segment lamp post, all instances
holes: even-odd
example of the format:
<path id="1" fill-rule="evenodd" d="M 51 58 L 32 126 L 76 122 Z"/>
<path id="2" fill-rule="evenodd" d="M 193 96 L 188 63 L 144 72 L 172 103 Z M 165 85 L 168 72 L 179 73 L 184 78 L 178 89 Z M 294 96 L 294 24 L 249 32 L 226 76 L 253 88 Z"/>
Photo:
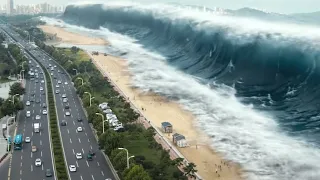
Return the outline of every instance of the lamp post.
<path id="1" fill-rule="evenodd" d="M 81 77 L 77 77 L 79 78 L 76 78 L 76 80 L 80 79 L 81 81 L 81 85 L 85 84 L 84 83 L 84 81 Z"/>
<path id="2" fill-rule="evenodd" d="M 136 156 L 130 156 L 129 158 L 129 153 L 127 149 L 125 148 L 117 148 L 120 150 L 125 150 L 127 154 L 127 167 L 129 170 L 129 160 L 134 157 Z"/>
<path id="3" fill-rule="evenodd" d="M 14 103 L 15 96 L 20 96 L 20 94 L 16 94 L 12 96 L 12 101 L 14 105 Z"/>
<path id="4" fill-rule="evenodd" d="M 7 119 L 7 124 L 6 122 L 7 126 L 7 150 L 9 153 L 9 146 L 10 148 L 9 143 L 9 127 L 8 123 L 9 125 L 9 120 L 13 119 L 14 118 L 16 117 L 11 117 Z"/>
<path id="5" fill-rule="evenodd" d="M 105 130 L 104 125 L 104 115 L 100 113 L 94 113 L 97 115 L 101 116 L 103 125 L 103 134 L 105 131 L 104 128 Z"/>
<path id="6" fill-rule="evenodd" d="M 95 98 L 93 97 L 92 97 L 91 93 L 87 92 L 83 92 L 86 94 L 89 94 L 89 104 L 91 105 L 89 105 L 91 108 L 92 100 L 93 99 Z"/>
<path id="7" fill-rule="evenodd" d="M 26 70 L 21 70 L 20 73 L 20 78 L 21 80 L 22 74 L 21 73 L 25 71 Z M 22 79 L 23 79 L 23 78 L 22 77 Z"/>
<path id="8" fill-rule="evenodd" d="M 77 69 L 73 69 L 75 72 L 76 70 L 76 76 L 78 74 L 78 70 Z"/>

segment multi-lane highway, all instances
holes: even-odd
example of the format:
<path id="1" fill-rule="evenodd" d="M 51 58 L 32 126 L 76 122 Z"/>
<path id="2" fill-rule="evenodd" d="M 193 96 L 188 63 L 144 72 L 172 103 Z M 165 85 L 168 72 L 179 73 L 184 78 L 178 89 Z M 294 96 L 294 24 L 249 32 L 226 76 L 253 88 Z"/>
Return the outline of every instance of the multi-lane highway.
<path id="1" fill-rule="evenodd" d="M 70 180 L 103 180 L 108 178 L 115 179 L 108 164 L 107 163 L 100 150 L 98 150 L 98 145 L 91 130 L 78 97 L 74 88 L 71 80 L 64 69 L 63 69 L 50 57 L 41 50 L 37 48 L 36 49 L 31 45 L 24 41 L 16 34 L 6 27 L 6 31 L 10 33 L 20 43 L 22 47 L 26 48 L 33 56 L 37 58 L 42 65 L 48 69 L 52 80 L 53 90 L 55 97 L 59 125 L 65 157 L 66 158 L 67 166 L 74 165 L 78 168 L 76 172 L 70 172 L 68 168 Z M 90 150 L 96 154 L 91 161 L 87 160 L 87 156 Z M 76 159 L 76 153 L 82 153 L 82 159 Z M 66 121 L 68 125 L 64 126 L 60 125 L 62 121 Z M 68 100 L 67 102 L 63 102 L 63 95 L 65 95 Z M 83 132 L 77 132 L 78 127 L 82 128 Z M 42 107 L 37 107 L 37 109 L 36 113 Z M 70 115 L 66 115 L 66 111 L 70 113 Z M 59 89 L 59 93 L 55 92 Z M 83 121 L 78 121 L 79 118 Z M 69 108 L 65 109 L 67 105 Z"/>
<path id="2" fill-rule="evenodd" d="M 32 179 L 36 180 L 49 179 L 55 179 L 54 172 L 51 150 L 51 147 L 49 135 L 48 118 L 46 114 L 43 114 L 43 110 L 47 110 L 48 109 L 43 107 L 43 103 L 47 104 L 47 97 L 45 79 L 44 74 L 42 70 L 36 62 L 29 58 L 31 63 L 29 64 L 31 69 L 34 71 L 37 69 L 38 73 L 38 78 L 33 78 L 33 80 L 27 79 L 25 84 L 26 92 L 23 97 L 23 101 L 25 105 L 24 110 L 20 111 L 18 125 L 16 130 L 16 134 L 22 134 L 24 140 L 27 136 L 32 140 L 28 143 L 24 142 L 21 150 L 13 150 L 13 153 L 11 161 L 11 167 L 9 176 L 11 180 L 27 180 Z M 40 132 L 35 134 L 34 130 L 34 123 L 40 123 Z M 42 162 L 42 165 L 37 167 L 35 165 L 35 159 L 40 158 Z M 46 177 L 45 173 L 48 169 L 51 171 L 53 176 L 51 177 Z M 26 117 L 26 111 L 30 111 L 31 115 L 30 117 Z M 36 146 L 37 150 L 36 152 L 32 152 L 32 146 Z M 26 101 L 30 101 L 30 105 L 26 105 Z M 41 119 L 36 119 L 37 114 Z"/>

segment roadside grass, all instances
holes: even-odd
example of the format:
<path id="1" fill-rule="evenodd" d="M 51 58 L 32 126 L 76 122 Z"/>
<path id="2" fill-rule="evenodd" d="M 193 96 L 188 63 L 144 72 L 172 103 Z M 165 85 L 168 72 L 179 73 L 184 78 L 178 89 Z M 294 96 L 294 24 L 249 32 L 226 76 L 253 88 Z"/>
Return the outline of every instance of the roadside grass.
<path id="1" fill-rule="evenodd" d="M 90 57 L 86 52 L 81 49 L 76 53 L 76 54 L 71 51 L 71 48 L 57 48 L 61 53 L 66 55 L 67 56 L 71 57 L 75 59 L 75 64 L 78 65 L 81 63 L 79 62 L 85 61 L 89 61 Z"/>

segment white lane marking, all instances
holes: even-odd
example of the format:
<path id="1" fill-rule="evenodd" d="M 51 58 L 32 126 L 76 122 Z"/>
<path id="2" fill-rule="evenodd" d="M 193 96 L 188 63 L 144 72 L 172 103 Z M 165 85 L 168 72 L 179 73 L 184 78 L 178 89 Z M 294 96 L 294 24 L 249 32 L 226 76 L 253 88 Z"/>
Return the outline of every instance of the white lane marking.
<path id="1" fill-rule="evenodd" d="M 21 168 L 22 166 L 22 161 L 20 164 Z"/>
<path id="2" fill-rule="evenodd" d="M 32 137 L 33 135 L 33 130 L 32 132 Z"/>
<path id="3" fill-rule="evenodd" d="M 82 176 L 80 175 L 81 180 L 83 180 Z"/>
<path id="4" fill-rule="evenodd" d="M 89 166 L 89 164 L 87 160 L 86 161 L 88 168 Z"/>
<path id="5" fill-rule="evenodd" d="M 70 143 L 72 143 L 71 137 L 70 139 Z"/>
<path id="6" fill-rule="evenodd" d="M 31 159 L 33 155 L 33 154 L 31 151 Z"/>
<path id="7" fill-rule="evenodd" d="M 73 115 L 71 114 L 72 119 L 73 117 Z"/>
<path id="8" fill-rule="evenodd" d="M 22 148 L 22 152 L 23 154 L 23 150 Z"/>
<path id="9" fill-rule="evenodd" d="M 42 156 L 42 150 L 41 152 L 41 158 Z"/>
<path id="10" fill-rule="evenodd" d="M 84 155 L 84 149 L 82 147 L 82 151 Z"/>
<path id="11" fill-rule="evenodd" d="M 103 177 L 104 175 L 103 171 L 102 170 L 101 173 Z"/>
<path id="12" fill-rule="evenodd" d="M 69 133 L 69 129 L 67 129 L 68 135 Z"/>
<path id="13" fill-rule="evenodd" d="M 23 158 L 21 154 L 21 156 L 21 161 Z"/>
<path id="14" fill-rule="evenodd" d="M 40 137 L 41 135 L 41 130 L 40 132 Z"/>
<path id="15" fill-rule="evenodd" d="M 88 139 L 88 142 L 90 142 L 90 139 Z M 91 149 L 92 149 L 92 148 L 91 147 Z"/>
<path id="16" fill-rule="evenodd" d="M 93 149 L 91 145 L 90 144 L 91 151 Z"/>
<path id="17" fill-rule="evenodd" d="M 33 171 L 33 165 L 31 165 L 31 171 Z"/>
<path id="18" fill-rule="evenodd" d="M 84 134 L 87 136 L 87 133 Z"/>
<path id="19" fill-rule="evenodd" d="M 22 170 L 20 170 L 20 175 L 22 175 Z"/>
<path id="20" fill-rule="evenodd" d="M 40 140 L 40 145 L 42 145 L 42 140 Z"/>
<path id="21" fill-rule="evenodd" d="M 42 165 L 42 171 L 44 168 L 42 163 Z"/>
<path id="22" fill-rule="evenodd" d="M 100 166 L 99 162 L 97 162 L 97 165 Z"/>
<path id="23" fill-rule="evenodd" d="M 91 175 L 93 180 L 95 180 L 93 175 Z"/>
<path id="24" fill-rule="evenodd" d="M 78 161 L 76 161 L 76 164 L 79 169 Z"/>
<path id="25" fill-rule="evenodd" d="M 75 125 L 75 121 L 73 121 L 74 126 Z"/>
<path id="26" fill-rule="evenodd" d="M 72 148 L 73 154 L 75 154 L 74 148 L 73 150 Z"/>
<path id="27" fill-rule="evenodd" d="M 80 137 L 79 139 L 78 137 L 79 143 L 81 143 Z"/>
<path id="28" fill-rule="evenodd" d="M 33 112 L 34 114 L 34 109 Z"/>

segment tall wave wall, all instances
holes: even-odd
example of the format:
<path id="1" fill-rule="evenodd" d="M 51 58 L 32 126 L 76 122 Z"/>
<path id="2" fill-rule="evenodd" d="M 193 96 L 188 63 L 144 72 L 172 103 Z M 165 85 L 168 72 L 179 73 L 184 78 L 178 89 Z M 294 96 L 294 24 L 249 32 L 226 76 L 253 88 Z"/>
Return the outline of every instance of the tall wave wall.
<path id="1" fill-rule="evenodd" d="M 305 28 L 292 25 L 275 25 L 254 20 L 250 21 L 246 19 L 216 15 L 205 17 L 206 13 L 196 10 L 181 11 L 180 7 L 166 6 L 152 6 L 120 5 L 114 4 L 110 6 L 101 4 L 92 5 L 69 5 L 61 18 L 66 22 L 92 29 L 106 28 L 111 31 L 135 38 L 147 49 L 160 53 L 165 56 L 168 63 L 178 69 L 199 79 L 201 83 L 209 85 L 212 89 L 219 88 L 222 84 L 235 89 L 236 95 L 241 102 L 248 105 L 252 105 L 255 109 L 272 114 L 283 131 L 290 136 L 301 138 L 318 148 L 320 135 L 320 116 L 319 112 L 320 96 L 319 86 L 320 74 L 320 40 L 319 27 Z M 318 167 L 312 167 L 313 162 L 312 157 L 304 168 L 301 162 L 297 163 L 292 160 L 281 160 L 284 164 L 264 162 L 259 164 L 265 168 L 275 168 L 284 167 L 286 163 L 296 164 L 289 168 L 277 169 L 277 175 L 272 174 L 269 178 L 265 178 L 269 172 L 256 172 L 258 179 L 295 179 L 299 178 L 316 179 L 319 174 L 312 172 Z M 296 174 L 297 169 L 304 171 L 300 174 Z M 318 149 L 314 156 L 319 156 Z M 291 173 L 285 174 L 287 170 Z"/>

